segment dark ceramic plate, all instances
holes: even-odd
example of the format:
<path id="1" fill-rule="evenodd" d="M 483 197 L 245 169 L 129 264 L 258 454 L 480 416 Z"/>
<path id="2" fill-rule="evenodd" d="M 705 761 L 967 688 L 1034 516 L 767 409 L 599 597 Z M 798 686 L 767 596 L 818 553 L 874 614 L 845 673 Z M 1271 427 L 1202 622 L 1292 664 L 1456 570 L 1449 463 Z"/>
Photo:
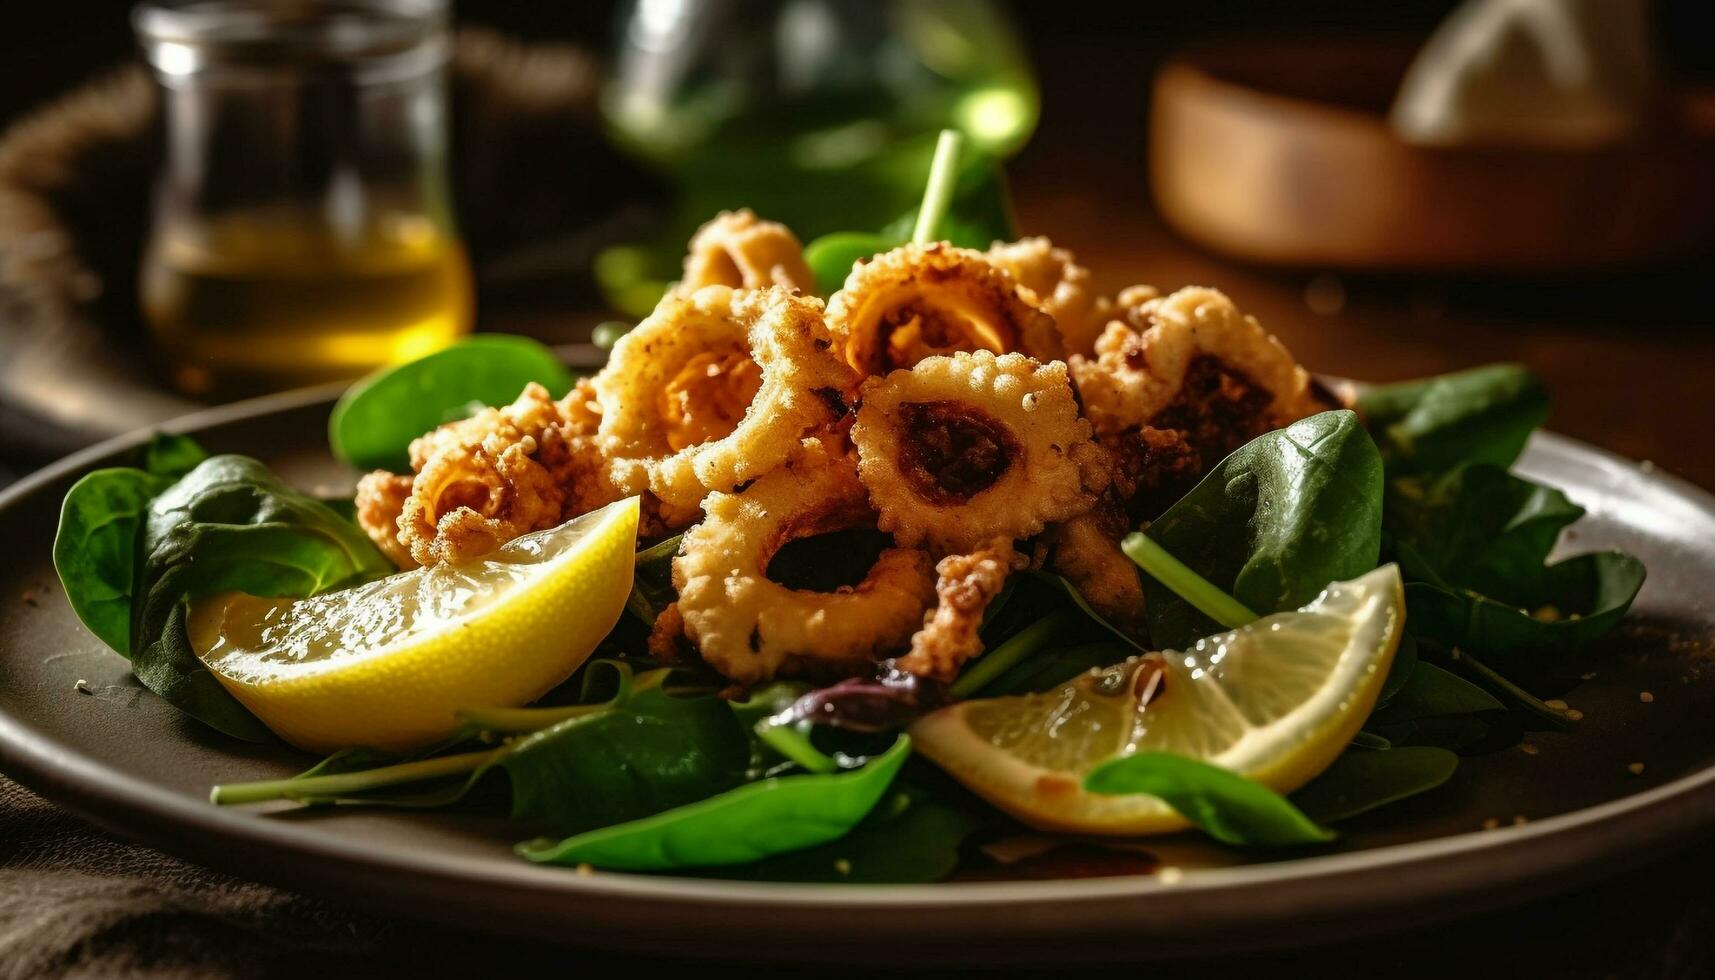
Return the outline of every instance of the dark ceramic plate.
<path id="1" fill-rule="evenodd" d="M 1715 826 L 1715 498 L 1678 480 L 1551 435 L 1535 439 L 1519 467 L 1525 474 L 1563 488 L 1591 512 L 1565 543 L 1570 551 L 1622 545 L 1643 557 L 1650 576 L 1629 622 L 1608 640 L 1593 677 L 1565 696 L 1585 717 L 1571 732 L 1529 734 L 1532 753 L 1517 747 L 1468 760 L 1448 788 L 1352 824 L 1336 853 L 1268 863 L 1198 868 L 1195 848 L 1163 842 L 1167 861 L 1193 867 L 1181 876 L 956 882 L 925 886 L 790 886 L 608 874 L 585 875 L 527 864 L 509 853 L 519 831 L 473 813 L 405 813 L 351 808 L 310 812 L 217 809 L 205 801 L 215 782 L 278 777 L 303 768 L 306 759 L 288 749 L 240 746 L 188 722 L 129 678 L 125 664 L 80 627 L 60 593 L 49 557 L 60 499 L 79 474 L 113 461 L 142 435 L 81 452 L 0 495 L 0 533 L 8 560 L 0 570 L 0 770 L 111 830 L 210 866 L 363 907 L 548 939 L 689 955 L 929 962 L 1088 959 L 1235 949 L 1345 937 L 1477 911 L 1572 887 L 1638 864 Z M 212 450 L 258 455 L 301 487 L 337 489 L 351 482 L 325 451 L 324 429 L 331 393 L 324 389 L 254 401 L 189 418 L 173 428 L 194 434 Z"/>

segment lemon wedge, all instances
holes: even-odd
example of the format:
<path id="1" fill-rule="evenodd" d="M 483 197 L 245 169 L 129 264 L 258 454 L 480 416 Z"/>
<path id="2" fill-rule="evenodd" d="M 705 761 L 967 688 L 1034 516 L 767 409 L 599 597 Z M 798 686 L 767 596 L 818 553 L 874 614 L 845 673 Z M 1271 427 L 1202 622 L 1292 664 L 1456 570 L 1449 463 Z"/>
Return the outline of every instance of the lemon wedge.
<path id="1" fill-rule="evenodd" d="M 1100 796 L 1082 790 L 1083 775 L 1111 756 L 1143 751 L 1169 752 L 1230 769 L 1283 793 L 1295 790 L 1326 768 L 1342 752 L 1373 709 L 1399 642 L 1404 619 L 1403 587 L 1396 566 L 1388 565 L 1348 582 L 1336 583 L 1302 609 L 1268 616 L 1233 631 L 1206 638 L 1188 650 L 1152 654 L 1089 673 L 1047 693 L 961 702 L 922 718 L 909 729 L 920 751 L 976 793 L 1028 824 L 1044 830 L 1119 835 L 1159 834 L 1188 826 L 1164 801 L 1145 795 Z"/>
<path id="2" fill-rule="evenodd" d="M 456 725 L 455 710 L 472 706 L 515 706 L 529 703 L 569 677 L 584 662 L 621 616 L 632 582 L 639 502 L 630 497 L 551 529 L 524 535 L 474 563 L 417 568 L 342 591 L 294 601 L 228 593 L 193 605 L 188 624 L 192 647 L 222 685 L 273 731 L 299 748 L 319 752 L 358 746 L 397 751 L 421 748 L 448 734 Z"/>

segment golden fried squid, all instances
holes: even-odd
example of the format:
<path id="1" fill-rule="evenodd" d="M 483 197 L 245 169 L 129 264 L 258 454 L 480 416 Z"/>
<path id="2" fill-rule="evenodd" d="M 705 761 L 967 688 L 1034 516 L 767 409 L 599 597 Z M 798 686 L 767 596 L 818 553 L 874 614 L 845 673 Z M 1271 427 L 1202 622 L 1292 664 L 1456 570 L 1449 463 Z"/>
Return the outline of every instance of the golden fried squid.
<path id="1" fill-rule="evenodd" d="M 1070 364 L 1088 415 L 1098 432 L 1107 433 L 1143 425 L 1161 428 L 1188 428 L 1179 421 L 1218 422 L 1211 415 L 1233 414 L 1268 431 L 1322 409 L 1308 375 L 1279 342 L 1217 290 L 1190 286 L 1165 297 L 1154 297 L 1130 309 L 1134 323 L 1111 321 L 1095 344 L 1096 357 L 1073 356 Z"/>
<path id="2" fill-rule="evenodd" d="M 689 296 L 668 295 L 648 318 L 619 340 L 594 385 L 601 407 L 600 444 L 609 461 L 610 480 L 626 494 L 652 490 L 667 508 L 690 517 L 709 491 L 729 491 L 780 466 L 808 433 L 839 418 L 857 381 L 852 371 L 834 355 L 819 300 L 798 296 L 786 289 L 740 290 L 710 285 Z"/>
<path id="3" fill-rule="evenodd" d="M 605 465 L 594 443 L 591 385 L 582 381 L 566 398 L 556 403 L 541 385 L 529 384 L 511 406 L 484 409 L 469 418 L 444 425 L 414 440 L 409 450 L 413 469 L 408 496 L 402 494 L 403 484 L 389 474 L 373 474 L 365 480 L 360 519 L 368 532 L 397 563 L 401 546 L 416 564 L 458 563 L 477 558 L 520 534 L 556 526 L 569 518 L 612 502 L 621 496 L 606 478 Z M 397 500 L 395 548 L 385 544 L 385 514 Z"/>
<path id="4" fill-rule="evenodd" d="M 400 538 L 398 520 L 413 489 L 414 476 L 379 470 L 365 475 L 358 482 L 354 501 L 357 522 L 382 553 L 401 569 L 415 568 L 418 564 L 411 556 L 409 548 Z"/>
<path id="5" fill-rule="evenodd" d="M 1065 520 L 1090 508 L 1109 478 L 1106 454 L 1092 442 L 1090 424 L 1080 418 L 1063 362 L 1041 363 L 1020 354 L 998 355 L 983 351 L 933 357 L 865 383 L 851 437 L 858 451 L 860 474 L 879 517 L 879 526 L 905 545 L 925 544 L 941 554 L 969 552 L 998 535 L 1013 539 L 1034 536 L 1047 522 Z"/>
<path id="6" fill-rule="evenodd" d="M 1027 302 L 1053 317 L 1064 347 L 1068 353 L 1090 354 L 1113 309 L 1113 302 L 1094 293 L 1089 270 L 1078 264 L 1071 250 L 1055 247 L 1047 237 L 1032 237 L 1009 243 L 997 242 L 985 253 L 989 261 L 1008 272 L 1017 283 L 1021 295 Z"/>
<path id="7" fill-rule="evenodd" d="M 1010 274 L 979 252 L 942 243 L 905 245 L 856 265 L 841 290 L 830 299 L 827 320 L 841 356 L 862 376 L 880 375 L 894 369 L 911 367 L 928 356 L 964 351 L 1020 352 L 1044 361 L 1063 357 L 1064 351 L 1051 316 L 1025 302 Z"/>
<path id="8" fill-rule="evenodd" d="M 861 582 L 830 593 L 793 589 L 767 578 L 768 565 L 780 548 L 793 539 L 870 524 L 874 519 L 850 459 L 811 439 L 802 453 L 739 493 L 712 493 L 704 502 L 705 520 L 686 533 L 672 569 L 684 634 L 704 660 L 729 679 L 750 684 L 781 675 L 838 678 L 862 672 L 884 656 L 903 647 L 923 621 L 924 613 L 935 597 L 935 578 L 928 555 L 919 550 L 895 547 L 884 550 Z"/>
<path id="9" fill-rule="evenodd" d="M 1088 417 L 1114 461 L 1114 485 L 1134 518 L 1149 519 L 1191 486 L 1213 464 L 1252 438 L 1333 406 L 1323 401 L 1311 379 L 1279 342 L 1217 290 L 1191 286 L 1161 298 L 1144 288 L 1122 294 L 1122 313 L 1101 333 L 1094 358 L 1073 356 L 1070 366 Z"/>
<path id="10" fill-rule="evenodd" d="M 755 290 L 777 285 L 810 295 L 815 292 L 815 279 L 804 259 L 800 242 L 791 231 L 779 223 L 761 220 L 748 209 L 732 212 L 723 212 L 701 227 L 690 242 L 682 279 L 675 290 L 677 294 L 688 297 L 705 286 L 716 285 Z"/>
<path id="11" fill-rule="evenodd" d="M 1116 507 L 1099 505 L 1089 512 L 1048 528 L 1040 540 L 1047 551 L 1049 567 L 1070 581 L 1089 604 L 1106 619 L 1123 629 L 1135 632 L 1142 627 L 1144 600 L 1138 566 L 1119 549 L 1118 541 L 1129 529 L 1123 513 Z"/>
<path id="12" fill-rule="evenodd" d="M 937 564 L 937 606 L 925 617 L 922 627 L 913 635 L 909 652 L 895 661 L 896 668 L 950 683 L 964 663 L 984 651 L 979 632 L 985 610 L 1002 589 L 1010 573 L 1024 564 L 1022 556 L 1016 553 L 1012 540 L 1003 536 L 992 539 L 968 554 L 948 555 Z"/>

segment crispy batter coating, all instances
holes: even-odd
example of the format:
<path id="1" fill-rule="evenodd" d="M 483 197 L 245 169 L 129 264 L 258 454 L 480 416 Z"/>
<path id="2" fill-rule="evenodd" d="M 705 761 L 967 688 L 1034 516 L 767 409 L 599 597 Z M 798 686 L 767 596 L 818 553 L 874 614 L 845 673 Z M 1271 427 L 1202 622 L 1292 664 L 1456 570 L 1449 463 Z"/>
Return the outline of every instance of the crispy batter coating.
<path id="1" fill-rule="evenodd" d="M 717 285 L 755 290 L 779 285 L 804 294 L 814 294 L 815 280 L 803 257 L 802 246 L 794 234 L 782 224 L 761 220 L 747 208 L 734 212 L 722 212 L 701 227 L 689 243 L 682 279 L 674 291 L 687 298 L 705 286 Z"/>
<path id="2" fill-rule="evenodd" d="M 937 565 L 937 606 L 925 616 L 922 627 L 912 638 L 910 651 L 894 663 L 899 669 L 950 683 L 964 663 L 984 651 L 979 632 L 985 610 L 1001 590 L 1012 571 L 1023 566 L 1024 558 L 1015 551 L 1012 540 L 1003 536 L 992 539 L 970 553 L 945 556 Z"/>
<path id="3" fill-rule="evenodd" d="M 380 470 L 364 475 L 357 484 L 355 502 L 357 522 L 378 548 L 400 569 L 417 568 L 417 562 L 412 558 L 408 547 L 400 540 L 398 522 L 406 501 L 411 495 L 414 481 L 412 476 Z"/>
<path id="4" fill-rule="evenodd" d="M 1044 361 L 1065 356 L 1052 317 L 1024 301 L 1011 275 L 980 252 L 940 243 L 905 245 L 856 265 L 841 290 L 829 300 L 828 323 L 841 355 L 860 375 L 871 376 L 913 366 L 928 356 L 964 351 L 1020 352 Z"/>
<path id="5" fill-rule="evenodd" d="M 705 661 L 733 681 L 750 684 L 778 676 L 844 677 L 856 674 L 907 643 L 935 596 L 935 580 L 928 556 L 920 550 L 894 547 L 884 551 L 859 585 L 826 592 L 792 589 L 768 579 L 766 571 L 774 555 L 788 540 L 870 523 L 873 518 L 851 460 L 810 439 L 804 452 L 739 493 L 712 493 L 705 501 L 706 519 L 687 533 L 672 569 L 685 634 Z"/>
<path id="6" fill-rule="evenodd" d="M 1118 541 L 1129 527 L 1116 508 L 1099 506 L 1090 512 L 1049 528 L 1044 536 L 1050 548 L 1050 567 L 1071 582 L 1095 610 L 1115 625 L 1133 632 L 1140 630 L 1143 623 L 1144 600 L 1138 568 L 1119 548 Z"/>
<path id="7" fill-rule="evenodd" d="M 852 434 L 863 482 L 880 517 L 878 525 L 905 545 L 925 543 L 940 554 L 970 552 L 994 537 L 1024 538 L 1038 533 L 1047 522 L 1064 520 L 1088 509 L 1109 480 L 1107 456 L 1091 440 L 1091 426 L 1079 416 L 1063 362 L 1040 363 L 1020 354 L 998 355 L 981 351 L 934 357 L 865 384 Z"/>
<path id="8" fill-rule="evenodd" d="M 605 464 L 591 432 L 590 386 L 581 383 L 566 398 L 556 403 L 542 386 L 530 383 L 511 406 L 484 409 L 467 419 L 444 425 L 414 441 L 409 451 L 416 474 L 398 517 L 398 539 L 418 564 L 460 563 L 477 558 L 519 535 L 551 527 L 622 497 L 607 479 Z"/>
<path id="9" fill-rule="evenodd" d="M 997 242 L 985 253 L 990 261 L 1011 274 L 1027 302 L 1053 317 L 1065 349 L 1069 353 L 1090 354 L 1112 310 L 1112 302 L 1094 293 L 1089 270 L 1077 263 L 1071 250 L 1055 247 L 1047 237 L 1032 237 L 1009 243 Z"/>
<path id="10" fill-rule="evenodd" d="M 1254 318 L 1242 314 L 1226 295 L 1209 288 L 1187 287 L 1167 296 L 1129 304 L 1121 297 L 1126 319 L 1110 322 L 1095 344 L 1096 357 L 1073 356 L 1070 364 L 1088 416 L 1100 434 L 1140 427 L 1179 428 L 1161 424 L 1160 416 L 1176 407 L 1199 358 L 1213 358 L 1226 373 L 1243 378 L 1269 397 L 1261 412 L 1268 431 L 1321 410 L 1308 376 L 1275 337 L 1264 331 Z"/>
<path id="11" fill-rule="evenodd" d="M 684 622 L 676 602 L 670 604 L 658 614 L 646 641 L 646 650 L 654 660 L 666 666 L 687 662 L 689 651 L 684 631 Z"/>
<path id="12" fill-rule="evenodd" d="M 1153 520 L 1197 484 L 1208 467 L 1267 428 L 1259 428 L 1258 415 L 1244 396 L 1231 403 L 1231 412 L 1215 416 L 1216 421 L 1206 427 L 1207 440 L 1193 446 L 1190 431 L 1146 426 L 1101 436 L 1098 440 L 1113 460 L 1113 482 L 1111 491 L 1133 523 Z"/>
<path id="13" fill-rule="evenodd" d="M 834 354 L 820 302 L 777 287 L 753 291 L 711 285 L 688 297 L 667 295 L 654 312 L 616 344 L 609 365 L 593 383 L 601 405 L 600 446 L 610 461 L 609 478 L 627 494 L 651 490 L 668 506 L 682 513 L 694 511 L 710 491 L 729 491 L 780 466 L 808 433 L 837 419 L 857 379 Z"/>

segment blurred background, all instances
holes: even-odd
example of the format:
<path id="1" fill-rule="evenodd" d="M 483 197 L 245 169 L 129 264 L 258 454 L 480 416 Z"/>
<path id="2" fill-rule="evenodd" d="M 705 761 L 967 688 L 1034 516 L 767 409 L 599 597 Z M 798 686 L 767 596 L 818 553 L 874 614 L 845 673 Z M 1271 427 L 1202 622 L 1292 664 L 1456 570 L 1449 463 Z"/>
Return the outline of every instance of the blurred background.
<path id="1" fill-rule="evenodd" d="M 403 173 L 411 195 L 385 224 L 342 232 L 365 249 L 358 265 L 317 266 L 325 250 L 289 219 L 249 217 L 237 231 L 202 220 L 210 186 L 255 184 L 269 157 L 245 164 L 244 152 L 284 138 L 253 91 L 229 105 L 194 78 L 170 85 L 171 129 L 124 2 L 12 3 L 0 53 L 0 482 L 121 429 L 247 393 L 359 372 L 366 362 L 429 350 L 471 326 L 577 346 L 604 320 L 636 320 L 672 276 L 687 233 L 716 207 L 750 205 L 810 238 L 832 230 L 876 231 L 914 204 L 933 130 L 958 125 L 1004 172 L 1017 228 L 1074 249 L 1100 287 L 1216 285 L 1257 316 L 1314 372 L 1385 381 L 1495 360 L 1528 362 L 1557 395 L 1553 427 L 1715 487 L 1707 378 L 1715 357 L 1715 6 L 1704 0 L 1545 0 L 1510 23 L 1447 24 L 1452 1 L 1167 4 L 672 0 L 456 4 L 444 106 L 407 94 L 396 106 L 323 93 L 329 159 L 352 149 Z M 433 329 L 383 334 L 326 362 L 295 363 L 293 336 L 316 339 L 316 311 L 294 307 L 296 287 L 244 301 L 277 314 L 233 335 L 232 298 L 208 285 L 235 262 L 337 282 L 382 274 L 399 292 L 352 300 L 383 320 L 406 302 L 435 304 Z M 155 71 L 170 82 L 187 42 L 165 36 Z M 252 121 L 247 134 L 222 143 L 234 119 Z M 1411 108 L 1400 93 L 1413 59 Z M 368 145 L 396 128 L 400 145 Z M 989 193 L 979 173 L 970 199 Z"/>

